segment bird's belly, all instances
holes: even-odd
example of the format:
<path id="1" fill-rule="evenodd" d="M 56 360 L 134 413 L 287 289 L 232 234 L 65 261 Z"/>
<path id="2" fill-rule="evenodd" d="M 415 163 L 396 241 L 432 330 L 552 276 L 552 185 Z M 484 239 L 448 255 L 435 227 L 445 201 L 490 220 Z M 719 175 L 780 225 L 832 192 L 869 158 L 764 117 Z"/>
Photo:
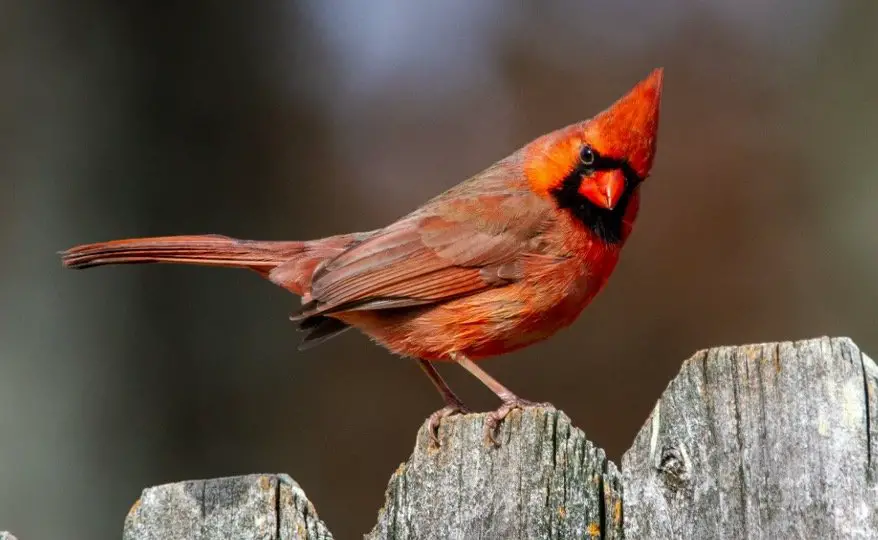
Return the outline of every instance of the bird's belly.
<path id="1" fill-rule="evenodd" d="M 340 319 L 358 328 L 380 344 L 396 354 L 432 360 L 448 360 L 451 352 L 461 353 L 474 360 L 510 352 L 543 340 L 572 323 L 599 289 L 592 280 L 573 279 L 566 282 L 522 282 L 486 291 L 431 307 L 397 310 L 350 312 L 337 315 Z"/>

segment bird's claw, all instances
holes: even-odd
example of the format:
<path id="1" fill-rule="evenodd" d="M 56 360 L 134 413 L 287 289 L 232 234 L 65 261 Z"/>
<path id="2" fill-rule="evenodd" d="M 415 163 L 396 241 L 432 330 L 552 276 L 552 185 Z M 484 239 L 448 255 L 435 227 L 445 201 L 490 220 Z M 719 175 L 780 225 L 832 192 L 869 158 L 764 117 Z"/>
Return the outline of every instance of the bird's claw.
<path id="1" fill-rule="evenodd" d="M 485 438 L 487 443 L 499 448 L 500 444 L 496 437 L 499 426 L 512 410 L 518 409 L 537 408 L 544 408 L 555 409 L 553 404 L 546 402 L 534 402 L 516 397 L 515 398 L 504 402 L 499 408 L 487 414 L 485 425 Z"/>
<path id="2" fill-rule="evenodd" d="M 439 428 L 442 420 L 448 417 L 459 414 L 467 414 L 471 412 L 463 403 L 449 404 L 431 414 L 428 419 L 428 431 L 431 441 L 431 446 L 437 447 L 441 446 L 438 434 Z"/>

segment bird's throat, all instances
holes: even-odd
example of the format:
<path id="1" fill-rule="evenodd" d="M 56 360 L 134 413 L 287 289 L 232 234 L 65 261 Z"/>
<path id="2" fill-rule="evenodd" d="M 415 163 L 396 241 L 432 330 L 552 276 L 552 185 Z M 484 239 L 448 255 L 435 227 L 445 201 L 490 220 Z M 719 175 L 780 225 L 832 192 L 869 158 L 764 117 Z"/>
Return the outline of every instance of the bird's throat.
<path id="1" fill-rule="evenodd" d="M 597 206 L 580 193 L 580 185 L 583 180 L 583 170 L 577 166 L 558 187 L 550 192 L 559 208 L 568 211 L 584 226 L 604 242 L 610 245 L 617 245 L 622 243 L 626 237 L 625 228 L 626 215 L 634 195 L 634 191 L 641 181 L 634 172 L 627 167 L 622 168 L 626 181 L 626 187 L 616 206 L 611 210 Z"/>

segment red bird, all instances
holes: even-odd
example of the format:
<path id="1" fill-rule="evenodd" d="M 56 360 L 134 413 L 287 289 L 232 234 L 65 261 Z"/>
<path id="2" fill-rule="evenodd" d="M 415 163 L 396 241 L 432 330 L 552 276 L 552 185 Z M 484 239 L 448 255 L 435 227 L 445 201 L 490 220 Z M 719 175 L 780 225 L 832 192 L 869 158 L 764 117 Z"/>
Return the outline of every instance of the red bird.
<path id="1" fill-rule="evenodd" d="M 474 362 L 540 342 L 571 323 L 607 282 L 637 216 L 642 182 L 648 177 L 655 153 L 663 70 L 657 69 L 610 107 L 593 118 L 547 133 L 383 229 L 306 241 L 250 241 L 215 235 L 174 236 L 117 240 L 74 247 L 62 253 L 64 265 L 71 268 L 138 263 L 179 263 L 250 269 L 302 298 L 302 306 L 291 317 L 307 334 L 299 348 L 313 346 L 354 327 L 393 353 L 417 359 L 444 399 L 446 406 L 429 417 L 434 439 L 441 418 L 468 410 L 436 371 L 433 361 L 456 361 L 498 395 L 503 404 L 487 416 L 486 435 L 493 441 L 495 429 L 512 409 L 536 405 L 522 399 L 491 377 Z"/>

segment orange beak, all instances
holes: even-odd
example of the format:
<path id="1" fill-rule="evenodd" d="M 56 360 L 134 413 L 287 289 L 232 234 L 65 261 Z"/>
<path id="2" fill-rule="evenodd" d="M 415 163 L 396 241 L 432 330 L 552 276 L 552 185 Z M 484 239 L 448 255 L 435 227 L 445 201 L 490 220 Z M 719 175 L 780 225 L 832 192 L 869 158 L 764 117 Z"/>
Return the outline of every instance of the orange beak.
<path id="1" fill-rule="evenodd" d="M 579 193 L 594 204 L 600 207 L 611 211 L 618 203 L 625 189 L 625 178 L 623 173 L 619 170 L 598 171 L 591 177 L 583 180 L 579 188 Z"/>
<path id="2" fill-rule="evenodd" d="M 663 68 L 658 68 L 612 105 L 585 124 L 586 140 L 592 141 L 595 147 L 604 155 L 620 159 L 626 159 L 641 179 L 645 179 L 649 174 L 655 153 L 663 77 Z M 616 181 L 605 180 L 602 185 L 595 188 L 603 189 Z"/>

